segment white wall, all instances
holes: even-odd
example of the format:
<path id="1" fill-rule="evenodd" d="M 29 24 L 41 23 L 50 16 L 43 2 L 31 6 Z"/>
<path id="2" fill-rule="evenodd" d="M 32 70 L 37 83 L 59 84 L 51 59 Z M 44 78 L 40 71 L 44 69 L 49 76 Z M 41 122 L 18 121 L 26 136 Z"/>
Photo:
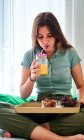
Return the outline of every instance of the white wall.
<path id="1" fill-rule="evenodd" d="M 3 65 L 3 16 L 4 18 L 3 13 L 3 0 L 0 0 L 0 81 L 2 81 L 3 77 L 2 78 Z M 2 88 L 1 85 L 0 83 L 0 88 Z"/>
<path id="2" fill-rule="evenodd" d="M 84 52 L 83 54 L 84 50 L 84 0 L 66 0 L 65 7 L 66 10 L 64 11 L 66 11 L 65 16 L 66 14 L 65 18 L 66 16 L 66 23 L 65 21 L 66 26 L 65 24 L 66 28 L 65 26 L 66 31 L 64 32 L 67 34 L 65 34 L 68 39 L 68 40 L 76 49 L 78 53 L 82 60 L 81 62 L 82 64 L 83 72 L 84 74 Z"/>
<path id="3" fill-rule="evenodd" d="M 75 31 L 75 43 L 77 47 L 77 50 L 82 60 L 82 64 L 83 72 L 84 74 L 84 0 L 76 0 L 75 3 L 77 1 L 78 2 L 76 6 L 75 7 L 75 14 L 74 12 L 75 16 L 74 14 L 75 19 L 75 26 L 76 24 L 75 28 L 76 28 Z M 76 23 L 76 21 L 78 23 L 77 25 Z"/>

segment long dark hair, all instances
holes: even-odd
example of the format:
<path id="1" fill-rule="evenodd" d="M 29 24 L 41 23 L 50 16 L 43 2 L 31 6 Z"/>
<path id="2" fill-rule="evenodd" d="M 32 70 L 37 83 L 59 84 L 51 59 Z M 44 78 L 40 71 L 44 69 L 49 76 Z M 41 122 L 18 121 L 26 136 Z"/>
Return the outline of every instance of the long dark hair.
<path id="1" fill-rule="evenodd" d="M 55 37 L 56 41 L 55 47 L 56 46 L 57 48 L 57 45 L 62 46 L 62 48 L 66 50 L 67 49 L 71 47 L 72 47 L 67 41 L 65 37 L 66 36 L 64 36 L 58 21 L 54 15 L 50 12 L 45 12 L 38 14 L 36 18 L 34 20 L 32 30 L 32 45 L 34 49 L 37 48 L 41 48 L 37 41 L 38 28 L 43 26 L 47 26 L 49 29 L 53 37 Z"/>

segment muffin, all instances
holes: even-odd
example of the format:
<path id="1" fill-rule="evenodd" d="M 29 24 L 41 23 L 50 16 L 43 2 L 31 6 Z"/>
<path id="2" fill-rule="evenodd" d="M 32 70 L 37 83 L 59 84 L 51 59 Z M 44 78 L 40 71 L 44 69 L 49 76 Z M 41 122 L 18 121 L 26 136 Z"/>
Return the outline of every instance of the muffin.
<path id="1" fill-rule="evenodd" d="M 45 107 L 55 107 L 56 105 L 56 100 L 54 99 L 50 99 L 46 98 L 46 99 L 42 101 L 42 105 Z"/>

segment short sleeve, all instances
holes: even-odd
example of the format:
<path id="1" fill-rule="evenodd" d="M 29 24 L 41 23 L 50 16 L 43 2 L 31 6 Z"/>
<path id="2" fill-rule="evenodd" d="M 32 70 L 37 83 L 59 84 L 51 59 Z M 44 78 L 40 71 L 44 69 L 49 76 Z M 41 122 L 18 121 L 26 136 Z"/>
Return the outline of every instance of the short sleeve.
<path id="1" fill-rule="evenodd" d="M 81 59 L 78 54 L 76 50 L 73 48 L 71 48 L 70 51 L 70 64 L 72 69 L 76 64 L 80 63 Z"/>
<path id="2" fill-rule="evenodd" d="M 21 63 L 21 65 L 27 68 L 31 68 L 30 67 L 34 58 L 34 54 L 33 54 L 32 50 L 28 50 L 30 51 L 27 51 L 24 55 L 23 59 Z"/>

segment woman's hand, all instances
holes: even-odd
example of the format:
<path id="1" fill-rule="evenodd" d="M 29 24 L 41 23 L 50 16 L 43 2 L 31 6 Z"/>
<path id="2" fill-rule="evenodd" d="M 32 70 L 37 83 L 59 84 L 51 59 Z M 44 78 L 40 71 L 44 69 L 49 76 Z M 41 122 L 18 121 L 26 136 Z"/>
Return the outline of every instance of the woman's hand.
<path id="1" fill-rule="evenodd" d="M 84 105 L 84 97 L 80 97 L 80 103 L 83 103 Z"/>
<path id="2" fill-rule="evenodd" d="M 34 82 L 40 75 L 40 66 L 37 62 L 37 60 L 34 60 L 32 63 L 31 67 L 30 68 L 31 74 L 31 78 Z"/>

